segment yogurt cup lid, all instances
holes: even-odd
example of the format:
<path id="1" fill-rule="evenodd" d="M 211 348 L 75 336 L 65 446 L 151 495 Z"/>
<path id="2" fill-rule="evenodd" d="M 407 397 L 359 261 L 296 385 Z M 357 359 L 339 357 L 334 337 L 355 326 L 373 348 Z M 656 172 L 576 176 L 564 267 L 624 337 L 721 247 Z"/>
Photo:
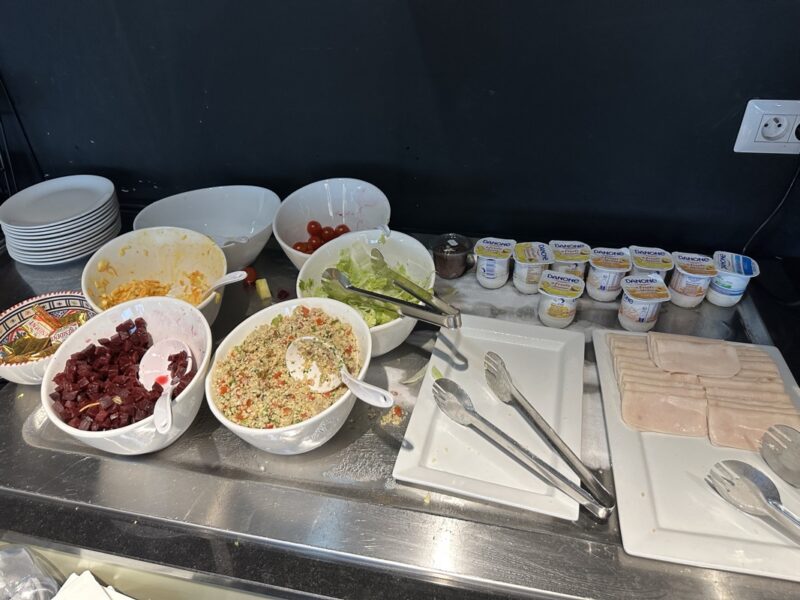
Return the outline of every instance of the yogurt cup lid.
<path id="1" fill-rule="evenodd" d="M 759 275 L 760 271 L 758 264 L 752 259 L 743 255 L 727 252 L 718 251 L 713 254 L 714 264 L 720 273 L 729 273 L 745 277 L 754 277 Z"/>
<path id="2" fill-rule="evenodd" d="M 630 253 L 627 248 L 595 248 L 591 250 L 590 259 L 590 263 L 593 267 L 616 272 L 625 272 L 631 269 L 631 262 Z"/>
<path id="3" fill-rule="evenodd" d="M 633 265 L 643 270 L 663 270 L 667 271 L 671 270 L 674 266 L 673 258 L 668 252 L 662 249 L 653 247 L 643 247 L 632 245 L 629 248 Z"/>
<path id="4" fill-rule="evenodd" d="M 554 261 L 552 251 L 548 245 L 540 242 L 526 242 L 517 244 L 514 248 L 514 257 L 517 262 L 528 264 L 549 264 Z"/>
<path id="5" fill-rule="evenodd" d="M 480 239 L 475 246 L 475 253 L 477 256 L 489 258 L 507 259 L 512 255 L 516 241 L 514 240 L 488 237 Z"/>
<path id="6" fill-rule="evenodd" d="M 539 292 L 551 297 L 573 299 L 580 297 L 584 290 L 585 284 L 582 279 L 571 274 L 546 270 L 542 275 L 539 282 Z"/>
<path id="7" fill-rule="evenodd" d="M 706 277 L 714 277 L 717 273 L 717 269 L 714 264 L 714 260 L 708 256 L 697 254 L 678 252 L 673 252 L 672 255 L 677 270 L 685 274 Z"/>
<path id="8" fill-rule="evenodd" d="M 585 243 L 577 241 L 550 240 L 549 244 L 555 261 L 562 262 L 573 262 L 584 263 L 588 261 L 590 257 L 590 247 Z"/>
<path id="9" fill-rule="evenodd" d="M 657 303 L 666 301 L 670 299 L 670 292 L 668 288 L 661 277 L 653 274 L 645 275 L 632 275 L 623 277 L 621 283 L 624 293 L 634 300 L 642 302 L 653 303 Z"/>

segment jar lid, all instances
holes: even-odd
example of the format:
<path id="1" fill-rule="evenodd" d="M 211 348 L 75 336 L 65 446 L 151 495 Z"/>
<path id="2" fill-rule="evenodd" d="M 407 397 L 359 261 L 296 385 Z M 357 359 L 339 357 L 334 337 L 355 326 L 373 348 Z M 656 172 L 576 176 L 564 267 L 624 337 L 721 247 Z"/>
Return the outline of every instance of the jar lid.
<path id="1" fill-rule="evenodd" d="M 580 297 L 584 290 L 585 285 L 584 281 L 580 278 L 570 274 L 546 270 L 542 275 L 539 282 L 539 292 L 551 297 L 573 299 Z"/>
<path id="2" fill-rule="evenodd" d="M 630 253 L 627 248 L 595 248 L 591 250 L 590 259 L 590 263 L 593 267 L 605 270 L 617 272 L 625 272 L 631 269 L 631 262 Z"/>
<path id="3" fill-rule="evenodd" d="M 760 275 L 760 270 L 758 264 L 752 259 L 743 255 L 728 252 L 716 251 L 713 256 L 715 266 L 720 272 L 733 274 L 745 277 L 754 277 Z"/>
<path id="4" fill-rule="evenodd" d="M 645 275 L 632 275 L 623 277 L 621 283 L 624 293 L 634 300 L 642 302 L 653 303 L 657 303 L 666 301 L 670 299 L 670 293 L 668 288 L 660 276 L 653 274 Z"/>
<path id="5" fill-rule="evenodd" d="M 679 272 L 689 275 L 708 277 L 714 277 L 717 273 L 717 269 L 714 264 L 714 260 L 708 256 L 697 254 L 678 252 L 673 252 L 672 256 L 676 267 Z"/>
<path id="6" fill-rule="evenodd" d="M 552 250 L 555 261 L 562 262 L 573 262 L 584 263 L 588 261 L 590 256 L 590 247 L 585 243 L 578 241 L 551 240 L 549 244 Z"/>
<path id="7" fill-rule="evenodd" d="M 489 258 L 507 259 L 511 256 L 516 242 L 515 240 L 488 237 L 480 239 L 476 244 L 475 249 L 475 253 L 477 256 Z"/>
<path id="8" fill-rule="evenodd" d="M 632 245 L 629 248 L 633 265 L 642 270 L 667 271 L 671 270 L 675 266 L 672 257 L 667 251 L 662 249 L 653 247 L 643 247 Z"/>
<path id="9" fill-rule="evenodd" d="M 550 264 L 554 261 L 552 251 L 548 245 L 540 242 L 525 242 L 516 244 L 514 248 L 514 257 L 516 262 L 528 264 Z"/>

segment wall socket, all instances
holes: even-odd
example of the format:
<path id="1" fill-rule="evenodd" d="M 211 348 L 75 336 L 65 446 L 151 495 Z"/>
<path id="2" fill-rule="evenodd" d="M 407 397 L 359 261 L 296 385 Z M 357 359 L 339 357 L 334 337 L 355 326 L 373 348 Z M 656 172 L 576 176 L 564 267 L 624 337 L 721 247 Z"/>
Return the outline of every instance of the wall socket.
<path id="1" fill-rule="evenodd" d="M 767 100 L 755 99 L 748 102 L 734 148 L 734 152 L 793 154 L 800 154 L 800 101 L 786 100 Z"/>

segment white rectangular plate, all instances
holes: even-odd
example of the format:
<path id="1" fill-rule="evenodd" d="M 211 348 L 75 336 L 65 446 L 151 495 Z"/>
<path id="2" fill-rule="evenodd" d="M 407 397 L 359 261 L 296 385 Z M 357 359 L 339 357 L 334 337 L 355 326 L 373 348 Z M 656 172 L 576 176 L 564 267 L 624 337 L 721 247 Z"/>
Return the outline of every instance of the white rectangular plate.
<path id="1" fill-rule="evenodd" d="M 621 532 L 624 549 L 632 555 L 685 564 L 800 581 L 800 548 L 759 520 L 741 512 L 716 495 L 703 480 L 712 466 L 720 460 L 735 459 L 745 461 L 762 470 L 774 481 L 786 506 L 796 514 L 800 512 L 800 494 L 773 473 L 757 453 L 713 446 L 708 439 L 642 432 L 629 428 L 621 418 L 621 401 L 606 337 L 609 333 L 620 335 L 647 335 L 596 329 L 593 335 L 617 496 Z M 800 391 L 785 361 L 776 347 L 759 346 L 771 355 L 778 366 L 795 405 L 800 407 Z"/>
<path id="2" fill-rule="evenodd" d="M 526 397 L 574 451 L 580 453 L 582 408 L 582 376 L 585 340 L 583 334 L 518 323 L 464 315 L 460 330 L 441 330 L 393 471 L 395 479 L 453 494 L 516 507 L 570 520 L 577 520 L 578 504 L 544 483 L 473 430 L 455 423 L 439 410 L 432 396 L 433 367 L 463 387 L 470 396 L 477 411 L 506 433 L 575 482 L 577 478 L 556 454 L 549 449 L 513 406 L 502 403 L 489 389 L 485 381 L 483 364 L 485 352 L 492 350 L 503 358 L 516 384 Z"/>

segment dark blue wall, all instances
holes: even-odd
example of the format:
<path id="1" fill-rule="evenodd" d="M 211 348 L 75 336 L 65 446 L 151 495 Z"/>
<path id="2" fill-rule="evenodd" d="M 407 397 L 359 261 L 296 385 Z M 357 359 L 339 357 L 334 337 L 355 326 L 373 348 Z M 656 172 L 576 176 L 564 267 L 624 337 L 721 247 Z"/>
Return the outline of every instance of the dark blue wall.
<path id="1" fill-rule="evenodd" d="M 757 97 L 800 98 L 800 0 L 462 0 L 267 0 L 7 1 L 0 3 L 0 69 L 47 176 L 86 172 L 110 175 L 130 208 L 184 189 L 226 183 L 261 183 L 283 196 L 300 185 L 327 176 L 356 176 L 384 188 L 392 202 L 394 227 L 401 229 L 513 235 L 521 239 L 580 238 L 592 244 L 657 243 L 672 248 L 738 248 L 781 196 L 798 157 L 734 154 L 732 148 L 747 99 Z M 800 246 L 791 234 L 800 219 L 799 198 L 792 198 L 782 225 L 765 231 L 766 250 L 800 256 Z"/>

